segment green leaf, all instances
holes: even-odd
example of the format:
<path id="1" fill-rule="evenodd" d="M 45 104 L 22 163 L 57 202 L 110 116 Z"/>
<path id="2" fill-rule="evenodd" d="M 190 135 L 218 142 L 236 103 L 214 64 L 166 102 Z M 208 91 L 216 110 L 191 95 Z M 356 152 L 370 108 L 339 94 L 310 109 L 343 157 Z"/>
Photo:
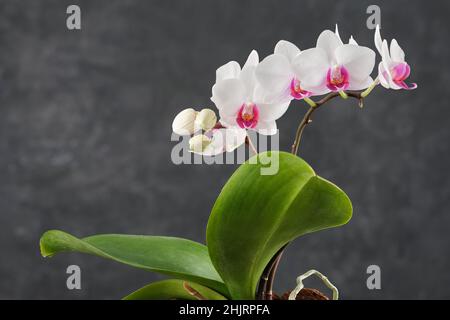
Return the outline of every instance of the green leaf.
<path id="1" fill-rule="evenodd" d="M 316 231 L 345 224 L 350 220 L 352 213 L 352 205 L 345 193 L 335 185 L 316 175 L 311 167 L 301 158 L 285 152 L 270 152 L 263 153 L 241 165 L 225 185 L 212 210 L 207 229 L 207 243 L 211 259 L 228 288 L 233 299 L 254 299 L 260 277 L 264 269 L 276 252 L 289 242 L 302 235 Z M 279 172 L 274 175 L 261 175 L 261 170 L 268 159 L 276 160 L 278 156 Z"/>
<path id="2" fill-rule="evenodd" d="M 182 280 L 175 280 L 171 279 L 169 280 L 165 280 L 152 283 L 143 287 L 123 298 L 123 300 L 169 300 L 173 299 L 186 300 L 197 300 L 197 298 L 188 292 L 184 285 L 186 283 L 192 288 L 196 290 L 201 296 L 207 300 L 227 300 L 224 296 L 211 289 L 193 282 L 186 282 Z"/>
<path id="3" fill-rule="evenodd" d="M 122 235 L 113 234 L 97 235 L 81 239 L 64 232 L 56 230 L 51 230 L 43 234 L 40 241 L 41 252 L 44 257 L 48 257 L 60 252 L 76 251 L 114 260 L 131 266 L 160 273 L 184 280 L 190 280 L 214 289 L 227 296 L 228 292 L 223 282 L 211 263 L 206 246 L 196 242 L 179 238 L 154 236 Z"/>

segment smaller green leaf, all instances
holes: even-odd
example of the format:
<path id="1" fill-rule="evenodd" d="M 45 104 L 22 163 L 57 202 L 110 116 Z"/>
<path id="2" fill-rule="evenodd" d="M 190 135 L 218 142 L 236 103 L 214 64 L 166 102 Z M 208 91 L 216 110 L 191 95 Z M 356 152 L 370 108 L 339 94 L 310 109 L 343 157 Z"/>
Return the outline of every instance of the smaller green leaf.
<path id="1" fill-rule="evenodd" d="M 187 284 L 196 291 L 204 298 L 207 300 L 226 300 L 226 297 L 211 289 L 193 282 L 189 282 L 181 280 L 169 279 L 171 280 L 165 280 L 152 283 L 141 288 L 123 298 L 123 300 L 170 300 L 174 299 L 181 300 L 198 300 L 195 296 L 189 293 L 185 286 Z"/>
<path id="2" fill-rule="evenodd" d="M 212 264 L 206 246 L 196 242 L 185 239 L 171 237 L 126 235 L 110 234 L 98 235 L 80 239 L 59 230 L 51 230 L 43 234 L 40 241 L 41 256 L 48 257 L 61 252 L 79 252 L 98 256 L 139 268 L 168 275 L 179 279 L 190 280 L 214 289 L 228 296 L 228 290 Z"/>

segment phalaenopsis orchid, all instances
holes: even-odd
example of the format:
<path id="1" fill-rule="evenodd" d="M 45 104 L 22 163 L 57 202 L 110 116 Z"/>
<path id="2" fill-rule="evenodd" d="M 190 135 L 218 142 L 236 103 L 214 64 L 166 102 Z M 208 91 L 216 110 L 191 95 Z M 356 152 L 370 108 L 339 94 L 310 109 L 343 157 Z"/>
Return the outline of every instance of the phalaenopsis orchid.
<path id="1" fill-rule="evenodd" d="M 317 175 L 311 166 L 297 155 L 301 137 L 315 110 L 335 98 L 355 98 L 361 108 L 365 99 L 378 84 L 389 89 L 416 89 L 416 84 L 409 85 L 405 83 L 411 72 L 411 67 L 405 60 L 405 55 L 396 40 L 392 40 L 389 48 L 387 40 L 382 40 L 379 28 L 375 30 L 375 46 L 381 57 L 377 75 L 372 78 L 376 57 L 375 50 L 358 44 L 352 36 L 344 44 L 336 27 L 335 31 L 325 30 L 319 36 L 314 48 L 300 48 L 285 40 L 279 41 L 271 54 L 260 62 L 258 53 L 253 50 L 242 67 L 235 61 L 228 62 L 217 69 L 211 99 L 219 112 L 206 108 L 197 110 L 189 108 L 182 111 L 173 119 L 172 128 L 175 134 L 189 137 L 189 151 L 201 156 L 214 156 L 233 151 L 247 143 L 255 155 L 239 167 L 223 187 L 211 210 L 206 231 L 206 245 L 186 239 L 172 237 L 110 234 L 78 238 L 58 230 L 47 231 L 41 238 L 40 245 L 42 255 L 47 257 L 64 251 L 78 251 L 110 259 L 143 269 L 164 274 L 173 278 L 151 283 L 128 295 L 124 299 L 274 299 L 278 297 L 272 292 L 273 281 L 282 252 L 289 243 L 302 235 L 346 224 L 352 217 L 353 209 L 350 199 L 337 185 Z M 302 99 L 309 107 L 299 123 L 290 152 L 273 151 L 259 152 L 252 140 L 256 133 L 268 136 L 277 134 L 277 120 L 283 116 L 292 102 Z M 297 287 L 277 298 L 286 299 L 327 299 L 317 290 L 303 288 L 303 280 L 312 275 L 318 276 L 333 292 L 333 299 L 338 299 L 338 290 L 324 275 L 315 270 L 310 270 L 297 278 Z M 267 175 L 263 172 L 267 163 L 263 160 L 275 155 L 278 170 Z"/>

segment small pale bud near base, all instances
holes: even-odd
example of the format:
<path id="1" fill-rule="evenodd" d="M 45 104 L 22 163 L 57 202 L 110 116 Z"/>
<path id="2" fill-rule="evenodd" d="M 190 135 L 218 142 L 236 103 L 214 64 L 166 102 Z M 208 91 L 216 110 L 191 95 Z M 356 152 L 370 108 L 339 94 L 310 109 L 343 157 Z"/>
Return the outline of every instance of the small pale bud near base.
<path id="1" fill-rule="evenodd" d="M 208 137 L 204 135 L 200 134 L 193 137 L 189 140 L 189 149 L 193 152 L 200 153 L 204 151 L 207 146 L 211 143 L 211 139 Z"/>
<path id="2" fill-rule="evenodd" d="M 179 135 L 192 135 L 195 131 L 195 120 L 198 113 L 198 112 L 191 108 L 187 108 L 189 109 L 185 109 L 179 113 L 177 115 L 174 120 L 172 124 L 172 128 L 173 132 Z"/>
<path id="3" fill-rule="evenodd" d="M 215 113 L 213 110 L 209 109 L 202 109 L 197 115 L 195 122 L 195 128 L 201 129 L 205 131 L 211 130 L 215 126 L 217 122 L 217 118 Z"/>

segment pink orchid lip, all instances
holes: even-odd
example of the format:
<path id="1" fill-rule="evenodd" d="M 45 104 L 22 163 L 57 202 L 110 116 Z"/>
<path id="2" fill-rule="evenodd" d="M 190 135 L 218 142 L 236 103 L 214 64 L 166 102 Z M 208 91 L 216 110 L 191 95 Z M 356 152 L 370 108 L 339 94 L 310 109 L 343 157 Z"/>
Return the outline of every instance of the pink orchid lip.
<path id="1" fill-rule="evenodd" d="M 242 104 L 238 112 L 237 116 L 236 121 L 239 126 L 240 127 L 244 129 L 251 128 L 255 128 L 258 122 L 259 118 L 259 109 L 256 104 L 252 103 L 245 103 L 243 104 Z"/>
<path id="2" fill-rule="evenodd" d="M 328 69 L 326 79 L 326 84 L 329 90 L 334 91 L 334 92 L 339 91 L 345 90 L 348 88 L 349 84 L 349 73 L 345 67 L 343 66 L 337 66 Z"/>
<path id="3" fill-rule="evenodd" d="M 417 83 L 412 83 L 409 87 L 405 82 L 405 80 L 409 77 L 410 73 L 410 67 L 406 62 L 402 62 L 395 65 L 391 70 L 392 80 L 393 78 L 394 83 L 401 87 L 402 88 L 408 90 L 412 90 L 417 88 Z"/>
<path id="4" fill-rule="evenodd" d="M 309 97 L 313 94 L 312 93 L 306 90 L 302 89 L 300 85 L 300 81 L 296 78 L 294 77 L 291 82 L 290 87 L 290 94 L 294 99 L 299 100 Z"/>

